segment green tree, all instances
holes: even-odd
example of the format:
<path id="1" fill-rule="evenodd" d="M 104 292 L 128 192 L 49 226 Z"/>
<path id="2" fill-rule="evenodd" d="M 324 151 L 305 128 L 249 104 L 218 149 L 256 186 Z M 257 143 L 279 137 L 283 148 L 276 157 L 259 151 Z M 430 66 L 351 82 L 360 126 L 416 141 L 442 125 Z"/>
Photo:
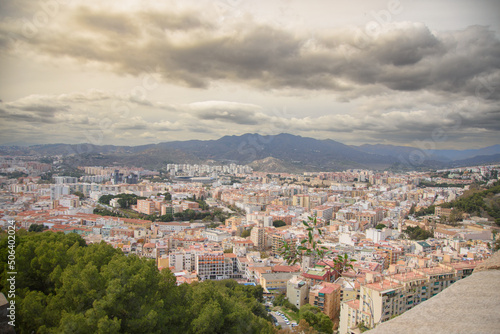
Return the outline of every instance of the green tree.
<path id="1" fill-rule="evenodd" d="M 459 221 L 461 221 L 463 216 L 463 212 L 460 210 L 456 208 L 453 208 L 448 219 L 448 220 L 451 224 L 455 224 Z"/>
<path id="2" fill-rule="evenodd" d="M 356 261 L 356 260 L 349 258 L 347 254 L 335 256 L 331 257 L 332 251 L 329 251 L 327 247 L 323 246 L 321 240 L 315 238 L 316 231 L 320 237 L 324 234 L 321 229 L 317 227 L 317 217 L 308 217 L 309 222 L 305 221 L 302 222 L 305 227 L 308 235 L 297 244 L 295 244 L 284 241 L 280 249 L 280 254 L 290 266 L 302 261 L 303 256 L 311 257 L 316 262 L 323 261 L 327 270 L 335 271 L 340 276 L 345 271 L 353 268 L 352 263 Z M 331 260 L 334 265 L 333 267 L 324 262 L 326 260 Z"/>
<path id="3" fill-rule="evenodd" d="M 252 228 L 248 229 L 246 229 L 241 233 L 241 237 L 244 238 L 246 238 L 250 236 L 251 234 L 251 232 Z"/>
<path id="4" fill-rule="evenodd" d="M 31 224 L 28 230 L 28 232 L 41 232 L 47 229 L 48 229 L 48 227 L 42 224 Z"/>
<path id="5" fill-rule="evenodd" d="M 163 193 L 158 193 L 157 196 L 164 196 L 165 201 L 171 201 L 172 197 L 170 193 L 168 192 L 164 192 L 166 193 L 161 194 Z"/>
<path id="6" fill-rule="evenodd" d="M 286 226 L 286 223 L 282 220 L 277 220 L 273 221 L 273 226 L 277 228 L 284 226 Z"/>
<path id="7" fill-rule="evenodd" d="M 73 194 L 79 197 L 80 201 L 81 200 L 85 198 L 85 194 L 82 192 L 78 191 L 74 191 Z"/>
<path id="8" fill-rule="evenodd" d="M 386 225 L 381 223 L 380 223 L 376 225 L 375 228 L 380 230 L 386 227 Z"/>
<path id="9" fill-rule="evenodd" d="M 495 240 L 493 248 L 495 252 L 496 251 L 500 250 L 500 238 L 499 238 Z"/>
<path id="10" fill-rule="evenodd" d="M 262 288 L 238 285 L 234 280 L 226 280 L 222 281 L 206 281 L 202 283 L 190 285 L 191 291 L 187 294 L 190 304 L 190 308 L 188 314 L 192 316 L 192 324 L 189 333 L 272 333 L 274 332 L 266 311 L 264 307 L 261 303 L 262 299 Z"/>
<path id="11" fill-rule="evenodd" d="M 429 231 L 427 231 L 417 226 L 415 227 L 408 226 L 404 232 L 407 234 L 410 239 L 415 240 L 425 240 L 431 237 L 433 237 L 433 233 Z"/>
<path id="12" fill-rule="evenodd" d="M 104 204 L 109 205 L 111 200 L 116 197 L 113 195 L 103 195 L 99 198 L 98 202 Z"/>
<path id="13" fill-rule="evenodd" d="M 364 322 L 362 320 L 358 325 L 358 327 L 361 333 L 368 331 L 370 328 L 366 326 Z"/>
<path id="14" fill-rule="evenodd" d="M 231 280 L 216 282 L 209 281 L 197 284 L 177 286 L 175 278 L 168 269 L 159 272 L 154 261 L 134 256 L 126 256 L 120 251 L 105 243 L 87 245 L 79 235 L 48 232 L 42 233 L 29 233 L 20 231 L 17 235 L 16 260 L 17 313 L 16 332 L 23 333 L 235 333 L 273 333 L 273 329 L 262 303 L 262 287 L 242 286 Z M 6 233 L 0 236 L 0 282 L 3 293 L 7 292 L 6 279 L 6 263 L 8 248 Z"/>
<path id="15" fill-rule="evenodd" d="M 415 216 L 418 217 L 427 215 L 431 215 L 434 214 L 435 210 L 435 206 L 433 205 L 430 206 L 426 208 L 422 208 L 416 212 L 415 211 Z"/>
<path id="16" fill-rule="evenodd" d="M 159 221 L 164 222 L 170 222 L 174 221 L 174 216 L 171 214 L 165 214 L 167 215 L 163 215 L 159 217 Z"/>
<path id="17" fill-rule="evenodd" d="M 299 318 L 304 320 L 311 326 L 320 333 L 333 333 L 333 323 L 328 316 L 321 312 L 321 311 L 318 307 L 308 304 L 304 304 L 300 309 L 299 314 Z"/>

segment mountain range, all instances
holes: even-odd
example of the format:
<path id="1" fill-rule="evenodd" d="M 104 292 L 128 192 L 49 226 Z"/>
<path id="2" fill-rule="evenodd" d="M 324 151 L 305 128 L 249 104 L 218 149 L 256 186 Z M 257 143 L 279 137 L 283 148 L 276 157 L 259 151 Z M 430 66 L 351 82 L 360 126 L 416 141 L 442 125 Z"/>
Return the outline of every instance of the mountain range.
<path id="1" fill-rule="evenodd" d="M 168 163 L 226 163 L 249 164 L 257 170 L 263 170 L 271 172 L 282 171 L 312 171 L 343 170 L 353 168 L 388 169 L 407 169 L 442 168 L 500 162 L 500 144 L 479 149 L 459 150 L 424 150 L 412 147 L 375 144 L 371 145 L 367 144 L 358 146 L 346 145 L 330 139 L 320 140 L 283 133 L 278 135 L 245 134 L 240 136 L 225 136 L 216 140 L 198 140 L 176 141 L 137 146 L 121 146 L 81 144 L 77 145 L 61 144 L 38 145 L 25 147 L 17 146 L 0 146 L 0 155 L 65 156 L 66 160 L 75 164 L 111 166 L 116 165 L 127 165 L 150 168 L 157 168 Z"/>

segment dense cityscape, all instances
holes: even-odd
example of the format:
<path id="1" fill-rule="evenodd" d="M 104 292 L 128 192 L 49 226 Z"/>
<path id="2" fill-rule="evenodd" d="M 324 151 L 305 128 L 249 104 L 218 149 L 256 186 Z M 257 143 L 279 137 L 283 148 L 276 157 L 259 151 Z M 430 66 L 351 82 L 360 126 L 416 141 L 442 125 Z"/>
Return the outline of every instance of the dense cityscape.
<path id="1" fill-rule="evenodd" d="M 0 333 L 11 334 L 315 334 L 500 333 L 500 281 L 500 0 L 351 0 L 125 0 L 1 0 L 0 9 Z"/>
<path id="2" fill-rule="evenodd" d="M 61 157 L 31 158 L 30 157 L 2 157 L 0 164 L 1 203 L 0 221 L 5 231 L 13 220 L 17 229 L 45 233 L 77 234 L 89 245 L 104 242 L 126 255 L 153 260 L 158 270 L 169 269 L 178 284 L 230 279 L 244 285 L 262 286 L 263 302 L 275 325 L 284 330 L 298 328 L 301 320 L 318 331 L 349 333 L 354 329 L 372 328 L 431 298 L 455 282 L 466 277 L 500 245 L 496 236 L 499 229 L 498 202 L 483 201 L 481 206 L 469 206 L 459 200 L 483 193 L 487 188 L 497 195 L 499 165 L 478 166 L 425 172 L 382 172 L 367 170 L 295 174 L 257 172 L 244 165 L 208 165 L 168 164 L 161 170 L 127 167 L 80 166 L 68 168 Z M 322 258 L 301 255 L 299 262 L 291 263 L 284 258 L 283 243 L 298 247 L 307 236 L 310 219 L 315 221 L 313 237 L 332 253 Z M 318 308 L 327 318 L 316 323 L 304 315 L 310 306 Z M 341 267 L 333 260 L 339 256 L 347 256 L 353 267 Z"/>

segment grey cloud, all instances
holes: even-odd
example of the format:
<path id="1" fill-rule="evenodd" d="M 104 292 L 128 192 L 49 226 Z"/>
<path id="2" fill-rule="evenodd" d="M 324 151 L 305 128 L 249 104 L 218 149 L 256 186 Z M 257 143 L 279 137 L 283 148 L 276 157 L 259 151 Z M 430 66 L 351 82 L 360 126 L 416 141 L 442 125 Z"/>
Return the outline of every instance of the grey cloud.
<path id="1" fill-rule="evenodd" d="M 167 120 L 159 120 L 143 119 L 141 109 L 125 118 L 113 118 L 106 111 L 111 102 L 103 100 L 97 105 L 92 117 L 76 113 L 58 113 L 52 118 L 43 118 L 38 114 L 5 108 L 0 110 L 0 118 L 3 124 L 15 124 L 19 130 L 26 129 L 23 136 L 32 138 L 30 126 L 38 126 L 36 131 L 50 139 L 50 133 L 57 131 L 57 138 L 71 138 L 80 134 L 91 134 L 97 138 L 113 133 L 117 135 L 115 140 L 122 140 L 120 135 L 127 133 L 134 137 L 146 132 L 160 139 L 170 132 L 183 133 L 199 136 L 210 134 L 255 132 L 271 134 L 285 132 L 317 137 L 318 135 L 343 141 L 349 138 L 382 141 L 391 141 L 398 144 L 408 144 L 412 141 L 432 138 L 433 130 L 443 131 L 447 139 L 459 135 L 473 135 L 490 136 L 499 130 L 500 113 L 495 103 L 477 103 L 466 101 L 458 103 L 431 107 L 427 110 L 382 110 L 375 112 L 360 112 L 356 114 L 333 114 L 316 117 L 299 117 L 289 118 L 284 115 L 277 115 L 256 105 L 221 101 L 209 101 L 172 106 L 175 110 L 175 116 L 168 116 Z M 72 93 L 64 96 L 52 96 L 53 100 L 62 100 L 66 101 L 79 93 Z M 152 100 L 152 105 L 146 108 L 162 112 L 162 105 Z M 71 110 L 78 110 L 85 100 L 71 103 Z M 428 98 L 431 104 L 433 95 L 419 93 L 416 99 Z M 107 125 L 101 123 L 102 117 L 109 117 L 112 121 Z M 114 99 L 127 98 L 103 92 L 99 95 L 115 96 Z M 380 104 L 389 109 L 384 101 Z M 18 100 L 10 104 L 21 104 Z M 441 95 L 435 98 L 440 101 Z M 48 95 L 43 99 L 51 99 Z M 147 137 L 139 137 L 146 141 Z M 371 103 L 370 97 L 366 103 Z"/>
<path id="2" fill-rule="evenodd" d="M 217 120 L 225 122 L 246 125 L 255 125 L 261 122 L 256 118 L 254 114 L 250 113 L 247 111 L 225 110 L 206 110 L 197 113 L 197 117 L 204 120 Z"/>
<path id="3" fill-rule="evenodd" d="M 369 53 L 373 55 L 382 64 L 387 64 L 399 67 L 417 64 L 421 60 L 426 57 L 443 55 L 446 51 L 442 43 L 431 33 L 427 27 L 422 24 L 413 24 L 406 28 L 403 35 L 400 31 L 391 31 L 378 37 L 372 47 L 368 48 Z"/>
<path id="4" fill-rule="evenodd" d="M 223 101 L 206 101 L 204 102 L 192 103 L 184 107 L 180 106 L 180 108 L 187 108 L 187 110 L 191 110 L 190 114 L 201 120 L 218 121 L 235 124 L 246 125 L 252 125 L 261 124 L 269 121 L 270 117 L 258 111 L 262 108 L 256 105 Z"/>
<path id="5" fill-rule="evenodd" d="M 35 123 L 55 123 L 59 122 L 54 118 L 58 114 L 67 114 L 70 109 L 69 105 L 64 103 L 60 103 L 57 99 L 39 95 L 32 95 L 16 101 L 3 104 L 5 108 L 0 116 L 6 119 L 20 121 Z"/>
<path id="6" fill-rule="evenodd" d="M 199 133 L 204 133 L 208 134 L 213 133 L 215 132 L 210 129 L 205 127 L 190 127 L 188 130 L 192 132 Z"/>
<path id="7" fill-rule="evenodd" d="M 175 13 L 171 12 L 159 12 L 145 11 L 139 14 L 143 20 L 143 21 L 151 23 L 153 27 L 158 28 L 162 30 L 188 30 L 197 29 L 204 28 L 202 29 L 212 28 L 213 24 L 209 22 L 202 19 L 198 13 L 192 12 Z"/>
<path id="8" fill-rule="evenodd" d="M 94 101 L 99 101 L 108 100 L 116 97 L 115 95 L 110 93 L 99 90 L 92 89 L 86 92 L 76 92 L 68 94 L 63 94 L 58 96 L 57 98 L 59 101 L 79 103 L 86 103 Z"/>
<path id="9" fill-rule="evenodd" d="M 129 99 L 129 101 L 139 105 L 146 106 L 153 106 L 152 102 L 144 98 L 139 98 L 135 96 L 130 96 Z"/>
<path id="10" fill-rule="evenodd" d="M 0 17 L 9 18 L 14 18 L 25 17 L 30 18 L 34 15 L 36 11 L 41 9 L 40 4 L 34 1 L 28 0 L 7 0 L 5 1 L 0 1 Z"/>
<path id="11" fill-rule="evenodd" d="M 474 128 L 487 130 L 494 131 L 500 131 L 500 111 L 497 107 L 493 110 L 488 111 L 480 114 L 472 113 L 468 113 L 460 114 L 460 119 L 463 123 L 463 126 L 469 128 Z"/>
<path id="12" fill-rule="evenodd" d="M 17 107 L 21 110 L 34 112 L 42 114 L 52 114 L 59 111 L 64 111 L 68 109 L 67 106 L 56 106 L 42 105 L 38 105 L 34 104 L 34 105 L 23 106 Z"/>
<path id="13" fill-rule="evenodd" d="M 146 124 L 142 124 L 138 123 L 132 124 L 123 123 L 115 126 L 113 128 L 117 130 L 126 130 L 124 131 L 133 130 L 144 130 L 148 129 L 148 126 Z"/>
<path id="14" fill-rule="evenodd" d="M 0 118 L 4 119 L 6 121 L 22 122 L 35 123 L 54 123 L 54 122 L 53 118 L 42 117 L 38 115 L 31 113 L 19 113 L 9 112 L 3 109 L 0 109 Z"/>
<path id="15" fill-rule="evenodd" d="M 359 36 L 359 31 L 340 30 L 325 34 L 309 43 L 309 36 L 303 36 L 271 26 L 248 22 L 243 26 L 234 26 L 234 32 L 199 18 L 196 12 L 173 13 L 167 12 L 143 12 L 132 19 L 128 13 L 105 13 L 94 10 L 81 10 L 74 15 L 87 30 L 85 35 L 76 33 L 71 29 L 55 31 L 44 30 L 34 38 L 27 40 L 25 45 L 43 53 L 58 57 L 65 56 L 83 61 L 94 61 L 112 67 L 117 72 L 135 75 L 157 68 L 164 81 L 195 87 L 206 88 L 215 80 L 245 84 L 260 89 L 280 89 L 295 88 L 309 90 L 329 90 L 339 93 L 353 91 L 370 85 L 388 88 L 397 91 L 431 90 L 460 93 L 467 96 L 473 96 L 479 87 L 477 81 L 488 77 L 492 86 L 498 87 L 500 82 L 500 42 L 493 32 L 484 27 L 474 26 L 461 31 L 442 33 L 432 33 L 424 24 L 403 22 L 390 24 L 376 36 Z M 497 87 L 487 98 L 500 99 L 500 93 Z"/>
<path id="16" fill-rule="evenodd" d="M 117 13 L 101 12 L 82 7 L 75 16 L 75 20 L 85 29 L 95 30 L 104 34 L 110 32 L 119 35 L 135 35 L 138 33 L 138 29 L 135 24 L 133 18 L 129 14 Z"/>

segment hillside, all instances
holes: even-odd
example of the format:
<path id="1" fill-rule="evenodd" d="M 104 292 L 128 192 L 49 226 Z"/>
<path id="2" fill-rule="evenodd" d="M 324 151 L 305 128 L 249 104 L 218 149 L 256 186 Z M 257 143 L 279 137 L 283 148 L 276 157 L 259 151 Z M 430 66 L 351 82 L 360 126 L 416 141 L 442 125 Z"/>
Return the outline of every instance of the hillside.
<path id="1" fill-rule="evenodd" d="M 500 227 L 500 181 L 497 181 L 494 185 L 487 189 L 482 190 L 474 189 L 468 191 L 454 201 L 440 205 L 447 208 L 453 208 L 462 212 L 482 216 L 492 220 Z"/>
<path id="2" fill-rule="evenodd" d="M 22 155 L 44 157 L 42 156 L 64 155 L 69 164 L 76 165 L 80 164 L 109 166 L 122 165 L 150 168 L 159 168 L 169 163 L 225 163 L 252 164 L 256 170 L 273 171 L 308 171 L 343 170 L 352 168 L 367 169 L 405 169 L 438 168 L 491 163 L 500 161 L 500 145 L 491 146 L 483 149 L 459 151 L 447 150 L 422 151 L 413 147 L 383 145 L 379 144 L 373 145 L 349 146 L 333 140 L 320 140 L 283 133 L 278 135 L 245 134 L 240 136 L 225 136 L 216 140 L 195 140 L 166 142 L 155 144 L 136 146 L 119 146 L 107 145 L 101 146 L 88 144 L 74 145 L 61 144 L 39 145 L 27 147 L 7 146 L 0 146 L 0 155 Z M 461 157 L 462 160 L 452 160 L 451 157 Z"/>

